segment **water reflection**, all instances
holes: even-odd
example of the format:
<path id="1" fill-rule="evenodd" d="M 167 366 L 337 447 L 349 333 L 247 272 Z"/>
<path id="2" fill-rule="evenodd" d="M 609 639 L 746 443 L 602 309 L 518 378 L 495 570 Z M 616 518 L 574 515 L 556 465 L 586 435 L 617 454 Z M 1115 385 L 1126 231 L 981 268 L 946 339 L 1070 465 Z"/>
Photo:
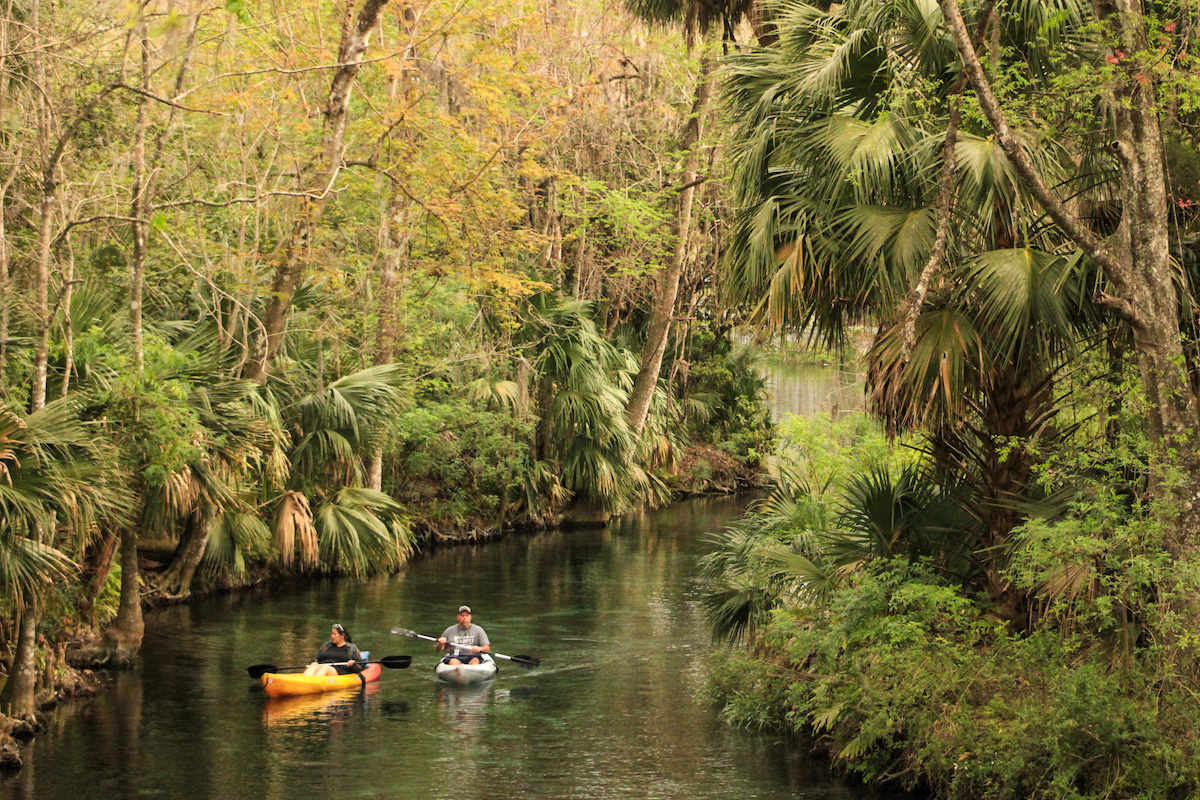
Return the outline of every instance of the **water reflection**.
<path id="1" fill-rule="evenodd" d="M 366 713 L 371 701 L 378 698 L 381 686 L 377 683 L 370 683 L 364 687 L 307 695 L 276 697 L 265 697 L 262 706 L 262 719 L 265 726 L 272 727 L 287 727 L 316 725 L 332 725 L 343 721 L 356 713 Z"/>
<path id="2" fill-rule="evenodd" d="M 442 720 L 461 738 L 466 737 L 475 738 L 481 733 L 494 693 L 494 684 L 490 682 L 470 685 L 451 685 L 440 682 L 436 684 L 436 697 L 443 710 Z"/>
<path id="3" fill-rule="evenodd" d="M 837 365 L 799 365 L 783 363 L 770 363 L 762 368 L 771 397 L 772 419 L 777 423 L 787 414 L 810 415 L 818 413 L 831 413 L 837 415 L 842 412 L 861 409 L 864 405 L 863 396 L 864 379 L 856 370 L 856 365 L 849 363 Z"/>

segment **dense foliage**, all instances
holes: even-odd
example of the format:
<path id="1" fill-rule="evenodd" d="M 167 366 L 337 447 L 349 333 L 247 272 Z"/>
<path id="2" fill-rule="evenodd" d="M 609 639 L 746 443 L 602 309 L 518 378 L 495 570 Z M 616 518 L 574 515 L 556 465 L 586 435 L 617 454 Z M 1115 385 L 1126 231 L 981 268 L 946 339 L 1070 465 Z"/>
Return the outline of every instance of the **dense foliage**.
<path id="1" fill-rule="evenodd" d="M 345 2 L 271 6 L 249 3 L 48 4 L 40 0 L 6 0 L 0 4 L 0 613 L 0 656 L 7 671 L 0 712 L 27 721 L 55 690 L 70 640 L 74 662 L 122 663 L 138 652 L 142 604 L 281 574 L 391 570 L 425 541 L 493 536 L 516 526 L 599 520 L 628 507 L 663 502 L 676 490 L 734 489 L 754 474 L 771 432 L 751 358 L 735 347 L 711 289 L 723 208 L 716 190 L 694 177 L 710 114 L 687 114 L 704 52 L 601 5 Z"/>
<path id="2" fill-rule="evenodd" d="M 1195 718 L 1200 527 L 1195 500 L 1200 482 L 1195 337 L 1195 189 L 1190 180 L 1197 151 L 1195 10 L 1180 4 L 943 1 L 939 4 L 864 1 L 832 5 L 789 1 L 772 6 L 778 43 L 730 57 L 724 89 L 734 122 L 736 217 L 726 287 L 760 325 L 837 346 L 862 322 L 875 329 L 864 359 L 872 424 L 852 431 L 842 422 L 783 461 L 781 485 L 758 511 L 720 536 L 706 566 L 709 616 L 719 637 L 750 644 L 721 671 L 714 689 L 732 718 L 808 731 L 829 744 L 837 763 L 869 779 L 927 787 L 943 798 L 1190 797 L 1200 791 L 1196 736 L 1184 721 Z M 878 449 L 886 434 L 898 450 Z"/>

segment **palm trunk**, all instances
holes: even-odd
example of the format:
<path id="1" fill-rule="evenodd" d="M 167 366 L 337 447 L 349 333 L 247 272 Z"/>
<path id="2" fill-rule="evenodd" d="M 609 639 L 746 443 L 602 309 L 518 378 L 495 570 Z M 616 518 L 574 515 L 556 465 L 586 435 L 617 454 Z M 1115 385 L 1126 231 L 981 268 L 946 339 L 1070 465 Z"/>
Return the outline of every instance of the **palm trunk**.
<path id="1" fill-rule="evenodd" d="M 536 412 L 539 418 L 535 427 L 534 444 L 534 460 L 549 460 L 553 451 L 553 430 L 551 420 L 551 409 L 554 398 L 554 385 L 552 380 L 545 376 L 540 376 L 537 380 L 538 387 L 536 403 Z"/>
<path id="2" fill-rule="evenodd" d="M 190 586 L 203 558 L 212 530 L 212 521 L 206 513 L 195 511 L 189 515 L 179 542 L 169 565 L 162 575 L 158 583 L 163 592 L 172 598 L 184 598 L 190 594 Z"/>
<path id="3" fill-rule="evenodd" d="M 701 132 L 701 118 L 707 107 L 713 81 L 712 58 L 706 54 L 701 57 L 700 67 L 691 114 L 686 124 L 682 143 L 685 154 L 684 166 L 681 177 L 682 187 L 676 208 L 675 225 L 675 246 L 667 268 L 660 277 L 655 303 L 641 358 L 640 367 L 626 407 L 627 419 L 635 435 L 640 435 L 646 420 L 654 390 L 659 378 L 663 357 L 666 350 L 682 270 L 686 259 L 699 155 L 699 143 Z"/>
<path id="4" fill-rule="evenodd" d="M 15 719 L 33 721 L 36 717 L 36 707 L 35 692 L 37 677 L 36 662 L 36 629 L 39 615 L 36 601 L 30 598 L 18 610 L 20 618 L 15 656 L 9 676 L 0 694 L 0 713 Z"/>
<path id="5" fill-rule="evenodd" d="M 139 651 L 144 631 L 144 621 L 141 608 L 140 585 L 137 550 L 138 532 L 133 526 L 127 526 L 121 530 L 120 543 L 120 554 L 122 570 L 120 599 L 117 614 L 111 625 L 106 629 L 104 638 L 109 660 L 118 664 L 129 664 Z"/>
<path id="6" fill-rule="evenodd" d="M 96 623 L 95 616 L 95 602 L 108 578 L 119 541 L 119 534 L 110 531 L 104 534 L 99 540 L 92 543 L 85 552 L 81 566 L 80 592 L 76 602 L 76 609 L 79 619 L 94 627 Z"/>

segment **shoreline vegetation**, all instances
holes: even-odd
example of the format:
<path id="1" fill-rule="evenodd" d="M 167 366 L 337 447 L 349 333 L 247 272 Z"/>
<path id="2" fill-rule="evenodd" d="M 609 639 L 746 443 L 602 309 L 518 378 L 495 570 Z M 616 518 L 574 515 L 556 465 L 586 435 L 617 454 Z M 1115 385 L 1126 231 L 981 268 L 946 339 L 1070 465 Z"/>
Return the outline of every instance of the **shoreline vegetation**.
<path id="1" fill-rule="evenodd" d="M 1183 798 L 1200 793 L 1200 738 L 1193 723 L 1200 711 L 1195 672 L 1195 637 L 1187 610 L 1200 573 L 1196 558 L 1180 558 L 1168 548 L 1175 510 L 1107 491 L 1116 477 L 1101 463 L 1112 454 L 1075 452 L 1047 465 L 1050 474 L 1088 466 L 1071 492 L 1052 497 L 1014 529 L 1001 566 L 1006 589 L 1027 599 L 1016 618 L 988 595 L 985 567 L 972 557 L 982 549 L 968 540 L 977 524 L 960 506 L 968 487 L 957 479 L 953 494 L 938 485 L 929 466 L 929 443 L 922 434 L 892 438 L 866 413 L 788 418 L 780 429 L 780 483 L 740 521 L 715 537 L 716 548 L 704 563 L 706 613 L 718 636 L 731 646 L 714 652 L 706 693 L 731 724 L 795 733 L 828 755 L 836 773 L 941 798 L 995 800 L 1034 798 Z"/>

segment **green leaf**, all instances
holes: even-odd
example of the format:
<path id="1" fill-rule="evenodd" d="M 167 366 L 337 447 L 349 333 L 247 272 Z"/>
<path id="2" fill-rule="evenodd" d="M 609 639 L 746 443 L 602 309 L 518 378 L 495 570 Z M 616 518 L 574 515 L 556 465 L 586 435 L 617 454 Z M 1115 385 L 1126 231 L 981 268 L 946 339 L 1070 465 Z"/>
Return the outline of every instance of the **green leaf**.
<path id="1" fill-rule="evenodd" d="M 251 20 L 251 16 L 247 4 L 244 0 L 226 0 L 226 10 L 235 16 L 238 20 L 244 24 L 250 24 Z"/>

